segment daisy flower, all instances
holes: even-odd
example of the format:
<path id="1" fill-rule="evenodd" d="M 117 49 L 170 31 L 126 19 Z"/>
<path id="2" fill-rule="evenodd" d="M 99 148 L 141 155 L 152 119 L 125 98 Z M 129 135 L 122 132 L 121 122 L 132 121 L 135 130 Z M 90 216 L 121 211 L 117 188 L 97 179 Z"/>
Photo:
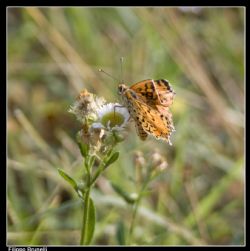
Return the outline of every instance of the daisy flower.
<path id="1" fill-rule="evenodd" d="M 109 131 L 120 131 L 124 129 L 128 122 L 130 116 L 128 111 L 127 108 L 122 106 L 118 103 L 110 103 L 102 105 L 96 112 L 97 112 L 97 121 L 91 125 L 94 128 L 101 128 L 105 129 Z"/>

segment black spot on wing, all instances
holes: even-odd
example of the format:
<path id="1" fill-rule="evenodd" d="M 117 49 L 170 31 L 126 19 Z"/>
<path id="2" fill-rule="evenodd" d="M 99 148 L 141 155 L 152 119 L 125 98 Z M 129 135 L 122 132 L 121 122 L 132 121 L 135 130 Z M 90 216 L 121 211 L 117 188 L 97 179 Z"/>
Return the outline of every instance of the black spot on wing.
<path id="1" fill-rule="evenodd" d="M 167 90 L 172 91 L 172 89 L 168 81 L 164 79 L 162 79 L 154 81 L 157 82 L 158 85 L 167 87 Z"/>
<path id="2" fill-rule="evenodd" d="M 154 86 L 151 80 L 149 83 L 148 81 L 145 85 L 147 90 L 148 89 L 154 90 Z"/>
<path id="3" fill-rule="evenodd" d="M 153 98 L 153 92 L 147 92 L 146 95 L 147 98 Z"/>

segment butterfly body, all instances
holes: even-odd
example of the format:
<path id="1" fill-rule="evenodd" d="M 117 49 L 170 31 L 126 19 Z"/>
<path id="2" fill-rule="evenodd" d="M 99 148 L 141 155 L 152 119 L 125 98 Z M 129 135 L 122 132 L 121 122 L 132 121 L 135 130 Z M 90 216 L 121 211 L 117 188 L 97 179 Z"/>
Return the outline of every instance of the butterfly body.
<path id="1" fill-rule="evenodd" d="M 155 138 L 165 140 L 171 145 L 170 138 L 171 132 L 174 131 L 174 128 L 172 120 L 172 115 L 168 108 L 172 104 L 175 93 L 167 80 L 155 80 L 149 79 L 137 83 L 129 87 L 121 83 L 118 88 L 119 93 L 121 96 L 124 104 L 127 108 L 132 118 L 134 119 L 139 137 L 143 140 L 146 139 L 148 134 L 153 135 Z"/>

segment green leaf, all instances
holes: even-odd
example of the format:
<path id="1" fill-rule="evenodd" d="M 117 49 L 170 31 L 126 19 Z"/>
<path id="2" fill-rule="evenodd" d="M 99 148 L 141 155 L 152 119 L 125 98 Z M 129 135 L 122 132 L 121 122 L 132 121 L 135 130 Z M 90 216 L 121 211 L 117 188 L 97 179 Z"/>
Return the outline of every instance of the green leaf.
<path id="1" fill-rule="evenodd" d="M 119 156 L 119 152 L 114 152 L 116 153 L 112 154 L 110 158 L 106 161 L 104 169 L 105 168 L 106 168 L 117 160 Z"/>
<path id="2" fill-rule="evenodd" d="M 112 186 L 115 191 L 127 202 L 131 204 L 132 204 L 136 202 L 138 198 L 138 195 L 134 193 L 132 194 L 130 194 L 122 189 L 117 185 L 113 183 L 111 183 Z"/>
<path id="3" fill-rule="evenodd" d="M 75 180 L 62 170 L 63 169 L 58 168 L 58 171 L 59 173 L 64 179 L 65 180 L 76 190 L 77 190 L 77 184 Z"/>
<path id="4" fill-rule="evenodd" d="M 94 232 L 95 228 L 96 219 L 95 206 L 93 201 L 90 197 L 89 200 L 89 207 L 88 212 L 87 223 L 86 236 L 84 242 L 85 245 L 89 245 L 93 237 Z"/>
<path id="5" fill-rule="evenodd" d="M 124 223 L 123 221 L 119 221 L 117 225 L 116 231 L 116 235 L 117 241 L 119 245 L 124 245 L 126 244 L 125 237 L 125 228 Z"/>
<path id="6" fill-rule="evenodd" d="M 83 199 L 86 191 L 86 184 L 82 181 L 78 183 L 77 186 L 77 193 L 80 198 Z"/>

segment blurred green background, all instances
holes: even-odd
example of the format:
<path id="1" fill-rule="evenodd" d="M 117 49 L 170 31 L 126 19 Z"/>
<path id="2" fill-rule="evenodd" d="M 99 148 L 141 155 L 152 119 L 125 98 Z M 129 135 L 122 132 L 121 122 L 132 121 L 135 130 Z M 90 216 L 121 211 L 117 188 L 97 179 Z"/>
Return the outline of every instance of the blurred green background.
<path id="1" fill-rule="evenodd" d="M 122 221 L 127 227 L 131 214 L 130 208 L 110 186 L 110 180 L 129 192 L 136 192 L 136 187 L 131 180 L 135 173 L 134 155 L 139 151 L 149 160 L 154 148 L 167 159 L 168 168 L 150 187 L 150 193 L 143 199 L 137 220 L 134 239 L 136 245 L 240 245 L 244 244 L 244 60 L 244 8 L 78 8 L 8 8 L 8 108 L 7 231 L 7 244 L 18 245 L 74 245 L 79 243 L 82 211 L 78 198 L 73 190 L 56 172 L 59 166 L 79 181 L 81 177 L 81 157 L 74 138 L 81 126 L 68 109 L 80 91 L 85 88 L 111 102 L 119 102 L 117 91 L 118 83 L 98 71 L 100 67 L 120 80 L 120 57 L 124 56 L 123 73 L 125 82 L 129 85 L 148 78 L 169 80 L 177 94 L 171 109 L 176 130 L 172 135 L 172 146 L 150 137 L 144 142 L 137 137 L 133 122 L 128 128 L 125 141 L 116 147 L 120 153 L 120 159 L 107 170 L 93 191 L 93 196 L 97 210 L 97 224 L 92 245 L 120 245 L 117 230 Z"/>

